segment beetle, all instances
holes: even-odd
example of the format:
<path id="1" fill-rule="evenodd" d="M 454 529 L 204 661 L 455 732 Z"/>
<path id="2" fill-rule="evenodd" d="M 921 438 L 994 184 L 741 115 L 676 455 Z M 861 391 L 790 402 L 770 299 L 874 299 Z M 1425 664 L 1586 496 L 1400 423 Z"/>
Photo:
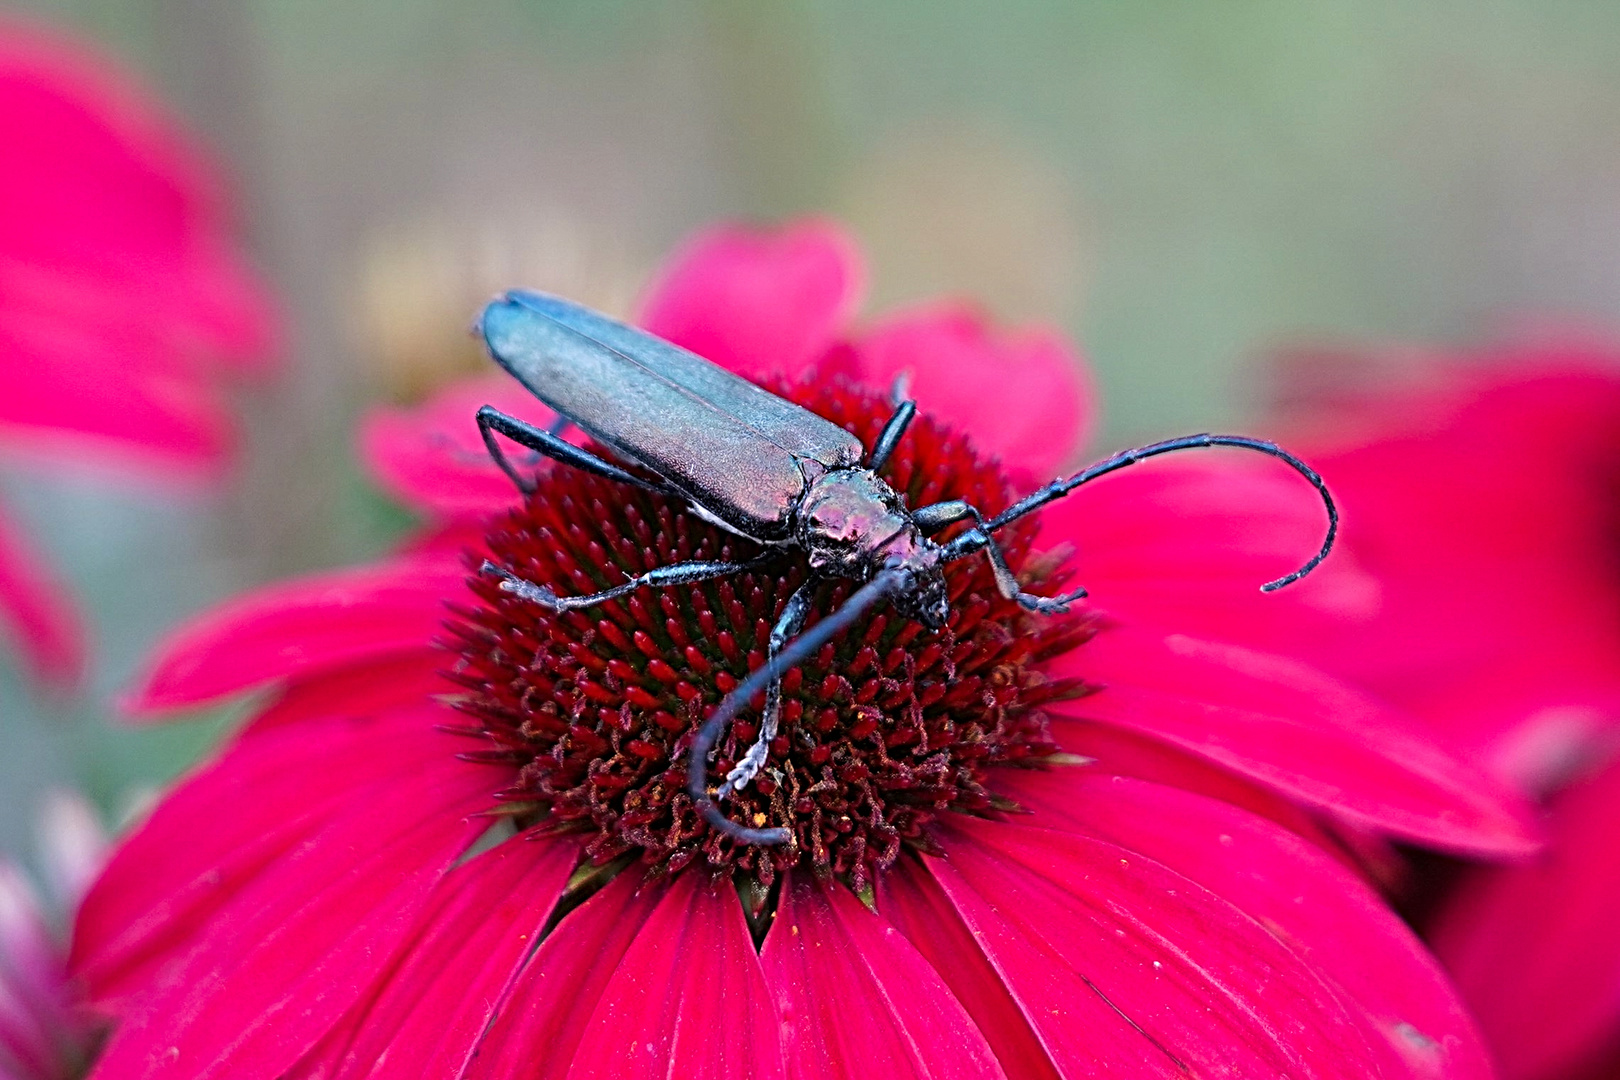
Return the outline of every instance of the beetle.
<path id="1" fill-rule="evenodd" d="M 499 578 L 502 590 L 555 612 L 586 608 L 645 587 L 664 587 L 720 578 L 762 566 L 788 548 L 803 553 L 809 570 L 806 582 L 791 595 L 771 632 L 766 661 L 733 689 L 701 726 L 691 745 L 687 787 L 697 809 L 710 826 L 744 844 L 783 844 L 789 830 L 750 828 L 726 818 L 717 803 L 748 784 L 764 765 L 779 725 L 781 677 L 875 605 L 887 600 L 903 615 L 938 630 L 949 616 L 944 566 L 984 551 L 1001 595 L 1036 613 L 1064 613 L 1086 590 L 1048 598 L 1023 592 L 994 537 L 998 530 L 1102 476 L 1158 455 L 1194 448 L 1224 446 L 1258 451 L 1286 462 L 1314 486 L 1327 510 L 1328 528 L 1320 549 L 1300 569 L 1260 587 L 1268 593 L 1298 580 L 1319 565 L 1334 545 L 1339 517 L 1330 491 L 1313 468 L 1276 444 L 1239 435 L 1192 434 L 1123 451 L 1067 478 L 1058 478 L 991 518 L 961 499 L 911 509 L 879 475 L 915 415 L 916 405 L 897 387 L 894 412 L 869 451 L 851 432 L 678 346 L 563 298 L 514 289 L 486 305 L 475 327 L 495 361 L 559 416 L 551 428 L 540 428 L 486 405 L 475 414 L 480 434 L 493 460 L 525 494 L 536 486 L 507 459 L 496 435 L 569 466 L 681 500 L 698 516 L 767 548 L 754 560 L 688 561 L 656 568 L 600 592 L 565 597 L 486 560 L 481 571 Z M 711 796 L 708 784 L 708 759 L 730 721 L 762 690 L 766 699 L 758 737 Z M 844 604 L 805 631 L 816 587 L 829 578 L 861 583 Z M 651 477 L 634 473 L 560 437 L 570 424 Z M 972 526 L 945 544 L 930 537 L 960 521 Z"/>

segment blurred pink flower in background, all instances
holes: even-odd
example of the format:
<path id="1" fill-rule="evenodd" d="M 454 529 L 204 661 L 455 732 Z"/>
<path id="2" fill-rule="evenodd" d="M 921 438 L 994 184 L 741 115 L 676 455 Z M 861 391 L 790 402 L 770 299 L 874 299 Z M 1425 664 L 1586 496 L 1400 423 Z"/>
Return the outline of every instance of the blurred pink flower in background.
<path id="1" fill-rule="evenodd" d="M 0 19 L 0 145 L 6 149 L 0 176 L 0 453 L 56 463 L 87 461 L 172 475 L 215 472 L 233 446 L 233 422 L 222 392 L 226 377 L 262 373 L 275 333 L 269 300 L 229 240 L 216 176 L 173 119 L 103 56 L 33 27 Z M 84 665 L 83 633 L 71 603 L 41 559 L 15 529 L 0 521 L 0 623 L 36 674 L 52 681 L 71 681 Z"/>
<path id="2" fill-rule="evenodd" d="M 1550 843 L 1542 855 L 1520 865 L 1470 870 L 1446 888 L 1427 931 L 1479 1020 L 1508 1080 L 1573 1080 L 1612 1075 L 1620 1065 L 1620 766 L 1614 753 L 1620 746 L 1620 347 L 1565 333 L 1465 352 L 1307 353 L 1291 359 L 1290 378 L 1307 384 L 1289 442 L 1308 454 L 1343 504 L 1345 560 L 1276 605 L 1232 591 L 1205 609 L 1205 631 L 1300 657 L 1410 710 L 1461 755 L 1548 803 Z"/>
<path id="3" fill-rule="evenodd" d="M 0 1077 L 4 1080 L 73 1080 L 87 1073 L 105 1026 L 85 1008 L 67 970 L 66 930 L 75 907 L 105 859 L 106 838 L 90 806 L 80 797 L 60 791 L 48 799 L 41 820 L 41 854 L 49 887 L 47 903 L 20 866 L 0 857 Z"/>
<path id="4" fill-rule="evenodd" d="M 1292 661 L 1178 635 L 1172 606 L 1129 626 L 1092 611 L 1040 623 L 994 595 L 982 564 L 955 564 L 950 636 L 928 637 L 876 614 L 784 684 L 799 738 L 773 748 L 774 772 L 733 800 L 730 812 L 789 821 L 796 848 L 741 848 L 709 832 L 686 802 L 682 754 L 694 719 L 761 658 L 759 641 L 796 579 L 761 574 L 555 617 L 511 598 L 468 570 L 488 550 L 574 588 L 642 562 L 730 550 L 726 535 L 652 496 L 559 468 L 525 501 L 484 457 L 471 412 L 486 401 L 543 424 L 547 411 L 508 380 L 490 380 L 414 410 L 379 411 L 362 433 L 365 457 L 382 484 L 429 519 L 419 536 L 380 563 L 267 587 L 205 615 L 170 637 L 129 704 L 144 715 L 270 690 L 273 701 L 128 838 L 80 911 L 76 969 L 117 1026 L 97 1076 L 889 1076 L 1274 1075 L 1486 1078 L 1491 1073 L 1471 1023 L 1433 960 L 1365 882 L 1337 834 L 1354 829 L 1463 853 L 1523 853 L 1533 845 L 1516 805 L 1412 732 L 1401 716 Z M 990 508 L 1012 490 L 947 424 L 1005 460 L 1016 485 L 1071 458 L 1090 404 L 1071 353 L 1049 332 L 998 333 L 967 308 L 942 306 L 851 330 L 862 275 L 849 241 L 829 226 L 813 222 L 774 232 L 719 228 L 684 247 L 643 306 L 645 325 L 756 379 L 785 367 L 783 388 L 870 439 L 886 417 L 881 387 L 909 371 L 923 411 L 886 473 L 911 500 L 971 493 Z M 1318 515 L 1310 542 L 1283 553 L 1224 548 L 1246 506 L 1206 500 L 1201 532 L 1168 515 L 1133 524 L 1131 498 L 1105 505 L 1121 535 L 1169 528 L 1151 544 L 1110 551 L 1091 586 L 1144 581 L 1185 559 L 1253 590 L 1320 540 L 1320 507 L 1296 479 L 1288 495 Z M 1031 529 L 1008 539 L 1028 582 L 1063 580 L 1055 560 L 1029 554 Z M 502 817 L 520 835 L 472 847 Z M 1009 768 L 1047 756 L 1051 769 Z"/>

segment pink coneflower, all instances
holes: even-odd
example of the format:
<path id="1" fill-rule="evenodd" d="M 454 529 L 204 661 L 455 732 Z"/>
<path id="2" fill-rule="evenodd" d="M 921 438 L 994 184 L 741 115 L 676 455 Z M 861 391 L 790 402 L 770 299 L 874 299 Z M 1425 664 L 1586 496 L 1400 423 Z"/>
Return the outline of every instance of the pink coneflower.
<path id="1" fill-rule="evenodd" d="M 1405 384 L 1319 394 L 1301 437 L 1345 504 L 1344 543 L 1369 583 L 1360 607 L 1325 612 L 1313 582 L 1264 617 L 1249 599 L 1222 608 L 1223 622 L 1248 640 L 1291 651 L 1407 707 L 1479 765 L 1549 801 L 1549 844 L 1542 856 L 1522 865 L 1469 871 L 1452 885 L 1429 925 L 1436 951 L 1455 976 L 1509 1080 L 1578 1080 L 1613 1075 L 1620 1058 L 1620 871 L 1612 840 L 1620 824 L 1620 570 L 1615 496 L 1620 490 L 1620 353 L 1611 346 L 1563 338 L 1498 345 L 1463 354 L 1401 352 Z"/>
<path id="2" fill-rule="evenodd" d="M 474 569 L 488 556 L 570 591 L 670 559 L 740 554 L 745 543 L 661 498 L 557 467 L 521 499 L 480 452 L 471 408 L 486 401 L 544 423 L 544 410 L 498 381 L 368 425 L 367 456 L 387 487 L 432 521 L 405 549 L 378 564 L 272 587 L 205 616 L 170 639 L 131 702 L 146 714 L 268 689 L 271 700 L 227 747 L 170 795 L 120 850 L 81 912 L 76 968 L 118 1025 L 97 1076 L 751 1076 L 1489 1076 L 1482 1050 L 1446 979 L 1333 838 L 1348 825 L 1462 852 L 1524 851 L 1523 822 L 1480 779 L 1407 732 L 1400 718 L 1296 663 L 1112 620 L 1096 609 L 1042 620 L 999 598 L 984 565 L 953 564 L 950 623 L 937 634 L 880 610 L 785 679 L 784 727 L 769 768 L 727 811 L 790 828 L 789 847 L 746 847 L 710 832 L 685 794 L 685 749 L 704 713 L 762 659 L 767 631 L 800 577 L 793 569 L 631 596 L 587 613 L 551 615 L 500 591 Z M 885 473 L 913 501 L 969 494 L 985 506 L 1006 505 L 1014 488 L 981 446 L 1002 453 L 1009 473 L 1051 468 L 1072 453 L 1084 401 L 1069 352 L 1048 332 L 1000 336 L 964 308 L 937 308 L 850 333 L 859 275 L 849 243 L 827 226 L 809 223 L 774 235 L 722 228 L 687 247 L 645 305 L 644 324 L 748 374 L 786 363 L 772 386 L 870 439 L 889 411 L 872 382 L 909 369 L 924 412 Z M 1022 580 L 1052 588 L 1069 578 L 1060 554 L 1037 553 L 1034 526 L 1007 538 Z M 754 734 L 740 722 L 715 763 L 724 769 Z M 1183 548 L 1218 561 L 1195 535 Z"/>
<path id="3" fill-rule="evenodd" d="M 74 1080 L 88 1072 L 104 1027 L 85 1009 L 68 973 L 65 932 L 72 910 L 103 862 L 106 840 L 91 808 L 79 797 L 64 792 L 52 795 L 42 816 L 41 849 L 53 903 L 47 903 L 20 866 L 0 857 L 0 1077 L 4 1080 Z"/>
<path id="4" fill-rule="evenodd" d="M 104 59 L 69 41 L 0 20 L 0 145 L 6 149 L 0 176 L 0 443 L 8 453 L 59 461 L 85 458 L 192 472 L 218 463 L 230 446 L 232 422 L 220 396 L 223 375 L 256 370 L 270 340 L 271 318 L 266 298 L 229 244 L 213 172 L 170 117 Z M 21 535 L 0 521 L 0 623 L 39 676 L 70 680 L 83 665 L 82 633 L 70 603 Z"/>

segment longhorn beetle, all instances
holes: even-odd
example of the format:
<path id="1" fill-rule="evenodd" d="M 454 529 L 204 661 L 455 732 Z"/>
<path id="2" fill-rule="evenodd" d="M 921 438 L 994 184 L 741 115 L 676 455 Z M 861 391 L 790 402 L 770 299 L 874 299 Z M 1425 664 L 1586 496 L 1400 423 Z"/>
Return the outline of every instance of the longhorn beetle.
<path id="1" fill-rule="evenodd" d="M 869 452 L 844 428 L 670 343 L 559 297 L 516 289 L 486 305 L 477 327 L 495 361 L 559 416 L 551 429 L 538 428 L 486 405 L 477 411 L 478 426 L 491 457 L 524 493 L 535 487 L 503 454 L 497 434 L 566 465 L 682 500 L 700 517 L 767 547 L 762 556 L 740 561 L 690 561 L 662 566 L 595 594 L 564 596 L 486 561 L 481 571 L 501 578 L 500 589 L 555 612 L 586 608 L 645 587 L 664 587 L 720 578 L 766 565 L 784 548 L 799 549 L 807 558 L 809 577 L 789 598 L 771 633 L 767 661 L 736 686 L 701 726 L 690 748 L 688 787 L 696 808 L 712 827 L 744 844 L 778 844 L 789 840 L 789 830 L 748 828 L 725 817 L 716 803 L 749 783 L 764 765 L 779 722 L 781 677 L 880 601 L 888 600 L 904 615 L 937 630 L 949 614 L 943 566 L 983 551 L 989 559 L 999 593 L 1035 613 L 1063 613 L 1085 590 L 1047 598 L 1023 592 L 994 537 L 997 530 L 1097 478 L 1155 456 L 1192 448 L 1226 446 L 1257 451 L 1285 461 L 1315 487 L 1327 510 L 1328 526 L 1322 547 L 1301 569 L 1262 586 L 1269 593 L 1314 570 L 1332 548 L 1339 518 L 1331 496 L 1320 476 L 1301 460 L 1273 443 L 1236 435 L 1192 434 L 1127 450 L 1043 487 L 991 518 L 961 499 L 910 509 L 878 474 L 916 414 L 914 402 L 901 399 Z M 762 690 L 766 701 L 758 738 L 710 795 L 708 760 L 729 722 Z M 817 585 L 830 577 L 863 583 L 843 605 L 803 633 Z M 653 478 L 637 475 L 561 438 L 570 423 L 622 459 L 644 468 Z M 973 526 L 943 545 L 928 539 L 951 524 L 970 521 Z"/>

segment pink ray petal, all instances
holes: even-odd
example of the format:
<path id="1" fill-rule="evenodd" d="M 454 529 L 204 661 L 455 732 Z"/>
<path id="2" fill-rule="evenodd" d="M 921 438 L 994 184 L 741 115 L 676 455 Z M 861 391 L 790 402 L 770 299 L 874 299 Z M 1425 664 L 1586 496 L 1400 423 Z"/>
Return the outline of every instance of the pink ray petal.
<path id="1" fill-rule="evenodd" d="M 1005 1075 L 980 1030 L 937 973 L 905 937 L 865 907 L 842 885 L 825 886 L 804 873 L 793 873 L 783 888 L 780 905 L 760 957 L 782 1018 L 788 1077 L 803 1080 L 876 1076 L 936 1080 L 1001 1077 Z"/>
<path id="2" fill-rule="evenodd" d="M 443 696 L 449 689 L 443 673 L 445 658 L 440 654 L 423 650 L 385 656 L 380 659 L 357 661 L 289 680 L 272 703 L 250 721 L 250 731 L 258 732 L 270 728 L 344 716 L 364 716 L 411 708 Z"/>
<path id="3" fill-rule="evenodd" d="M 520 968 L 534 950 L 550 912 L 579 856 L 572 844 L 523 837 L 511 839 L 452 871 L 435 889 L 432 905 L 421 914 L 416 931 L 406 940 L 362 1006 L 330 1035 L 314 1062 L 300 1068 L 309 1076 L 414 1080 L 420 1077 L 454 1077 L 463 1069 L 475 1044 L 494 1018 Z M 533 1002 L 514 999 L 511 1007 L 529 1009 Z"/>
<path id="4" fill-rule="evenodd" d="M 1056 662 L 1054 673 L 1081 676 L 1105 689 L 1059 710 L 1156 738 L 1236 772 L 1306 805 L 1318 807 L 1367 828 L 1446 849 L 1483 854 L 1520 855 L 1535 850 L 1539 837 L 1521 800 L 1494 781 L 1450 757 L 1420 735 L 1413 722 L 1348 687 L 1296 662 L 1232 646 L 1114 627 Z"/>
<path id="5" fill-rule="evenodd" d="M 1182 876 L 1126 849 L 1079 834 L 953 817 L 940 834 L 951 857 L 929 861 L 929 867 L 981 944 L 1063 1073 L 1093 1076 L 1100 1067 L 1131 1076 L 1229 1075 L 1363 1078 L 1376 1074 L 1375 1057 L 1336 995 L 1275 938 L 1230 904 Z"/>
<path id="6" fill-rule="evenodd" d="M 488 824 L 470 816 L 489 805 L 488 776 L 451 759 L 365 790 L 316 834 L 247 884 L 191 938 L 189 951 L 159 969 L 139 1007 L 125 1013 L 97 1068 L 102 1076 L 140 1075 L 160 1047 L 175 1075 L 194 1078 L 280 1075 L 313 1047 L 356 1001 L 406 936 L 454 860 Z"/>
<path id="7" fill-rule="evenodd" d="M 0 142 L 29 167 L 9 170 L 0 179 L 0 251 L 19 263 L 50 269 L 89 286 L 100 282 L 141 303 L 152 325 L 183 334 L 227 355 L 263 351 L 273 336 L 274 317 L 260 287 L 225 249 L 221 186 L 207 161 L 166 112 L 108 59 L 52 33 L 8 18 L 0 27 Z"/>
<path id="8" fill-rule="evenodd" d="M 641 305 L 640 326 L 729 369 L 755 379 L 777 371 L 796 376 L 827 349 L 855 312 L 864 291 L 864 269 L 854 244 L 841 230 L 826 221 L 807 220 L 772 231 L 727 224 L 693 236 L 673 257 Z"/>
<path id="9" fill-rule="evenodd" d="M 62 1047 L 77 1037 L 78 1022 L 60 948 L 46 921 L 39 898 L 21 869 L 5 859 L 0 859 L 0 1076 L 6 1075 L 8 1062 L 20 1078 L 55 1076 L 61 1070 Z"/>
<path id="10" fill-rule="evenodd" d="M 456 1074 L 456 1080 L 558 1080 L 567 1076 L 588 1023 L 630 946 L 666 892 L 665 885 L 640 886 L 641 874 L 630 867 L 558 924 L 516 979 L 507 998 L 463 1073 Z"/>
<path id="11" fill-rule="evenodd" d="M 1436 952 L 1453 974 L 1498 1057 L 1507 1080 L 1588 1075 L 1580 1070 L 1596 1052 L 1611 1051 L 1620 1011 L 1620 860 L 1613 857 L 1616 821 L 1620 821 L 1620 766 L 1611 765 L 1597 776 L 1573 787 L 1553 805 L 1550 846 L 1537 860 L 1521 866 L 1479 870 L 1463 881 L 1429 935 Z"/>
<path id="12" fill-rule="evenodd" d="M 767 1080 L 784 1076 L 779 1018 L 747 928 L 739 899 L 728 880 L 706 881 L 701 873 L 689 872 L 678 876 L 626 951 L 585 1029 L 568 1075 L 571 1080 L 608 1076 L 628 1080 L 687 1076 L 695 1080 L 721 1080 L 740 1075 Z"/>
<path id="13" fill-rule="evenodd" d="M 34 674 L 43 681 L 61 685 L 73 683 L 82 675 L 86 661 L 85 632 L 73 605 L 23 537 L 0 514 L 0 627 L 16 651 L 26 660 Z"/>
<path id="14" fill-rule="evenodd" d="M 983 951 L 981 945 L 931 874 L 918 862 L 907 861 L 878 880 L 878 907 L 888 922 L 903 933 L 951 989 L 992 1048 L 999 1064 L 1008 1076 L 1024 1080 L 1059 1080 L 1060 1075 L 1019 1005 Z"/>
<path id="15" fill-rule="evenodd" d="M 1279 794 L 1225 768 L 1146 735 L 1105 724 L 1062 721 L 1056 727 L 1064 751 L 1090 760 L 1095 770 L 1110 775 L 1126 776 L 1197 793 L 1260 815 L 1331 852 L 1338 853 L 1339 842 L 1317 815 Z"/>
<path id="16" fill-rule="evenodd" d="M 13 309 L 0 318 L 0 353 L 10 357 L 5 394 L 0 397 L 0 435 L 7 447 L 36 455 L 92 459 L 99 465 L 164 474 L 180 469 L 198 477 L 215 476 L 234 443 L 232 423 L 218 388 L 173 364 L 170 345 L 150 335 L 141 323 L 108 327 L 82 322 L 68 323 Z"/>
<path id="17" fill-rule="evenodd" d="M 858 337 L 851 346 L 860 378 L 886 388 L 898 375 L 907 374 L 919 409 L 969 433 L 979 448 L 1042 480 L 1072 457 L 1086 435 L 1094 396 L 1083 363 L 1058 332 L 1045 329 L 1023 329 L 1009 333 L 994 332 L 979 313 L 959 305 L 942 305 L 890 316 Z"/>
<path id="18" fill-rule="evenodd" d="M 364 807 L 367 799 L 386 797 L 409 779 L 439 767 L 481 773 L 452 759 L 465 742 L 434 728 L 454 716 L 436 705 L 405 713 L 354 717 L 339 713 L 326 720 L 253 732 L 241 738 L 179 785 L 118 848 L 79 908 L 73 942 L 74 970 L 100 1001 L 115 1003 L 132 994 L 260 874 L 274 874 L 279 860 L 326 829 L 349 808 Z M 323 772 L 345 777 L 342 785 L 324 782 Z"/>
<path id="19" fill-rule="evenodd" d="M 512 378 L 502 376 L 467 380 L 447 388 L 417 408 L 376 407 L 362 421 L 359 453 L 378 485 L 406 505 L 439 518 L 481 515 L 514 506 L 519 496 L 511 481 L 492 461 L 478 431 L 474 414 L 486 403 L 543 428 L 556 416 Z M 526 450 L 503 440 L 502 447 L 520 469 Z"/>
<path id="20" fill-rule="evenodd" d="M 126 710 L 137 717 L 216 700 L 271 682 L 408 653 L 430 651 L 445 616 L 444 600 L 461 595 L 467 571 L 458 558 L 395 559 L 359 569 L 316 574 L 266 587 L 213 609 L 176 630 L 157 649 L 147 671 L 123 703 Z"/>
<path id="21" fill-rule="evenodd" d="M 1002 787 L 1043 826 L 1082 833 L 1144 855 L 1207 888 L 1261 923 L 1330 983 L 1363 1008 L 1394 1059 L 1386 1074 L 1452 1080 L 1490 1080 L 1493 1072 L 1479 1035 L 1456 993 L 1426 949 L 1368 885 L 1313 845 L 1235 806 L 1177 789 L 1080 768 L 1010 774 Z"/>

